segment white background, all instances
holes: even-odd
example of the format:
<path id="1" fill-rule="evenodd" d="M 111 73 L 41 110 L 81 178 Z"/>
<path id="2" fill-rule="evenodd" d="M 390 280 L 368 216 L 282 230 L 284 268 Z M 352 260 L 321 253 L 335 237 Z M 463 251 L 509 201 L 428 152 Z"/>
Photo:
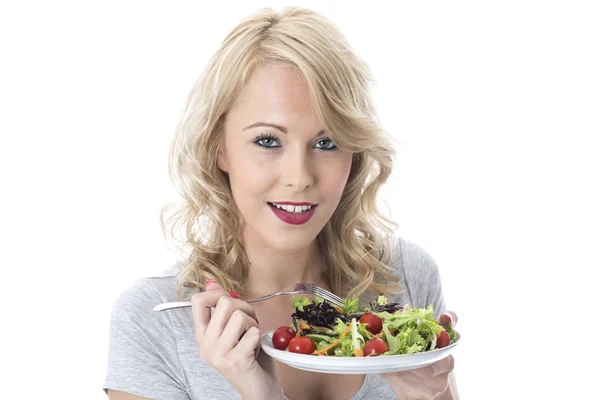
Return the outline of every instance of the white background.
<path id="1" fill-rule="evenodd" d="M 338 24 L 358 53 L 371 65 L 377 84 L 374 93 L 382 124 L 399 142 L 398 164 L 391 182 L 382 194 L 400 228 L 400 234 L 424 247 L 438 261 L 449 306 L 460 315 L 459 329 L 465 338 L 456 353 L 456 372 L 463 399 L 591 398 L 597 395 L 591 370 L 598 358 L 597 284 L 599 225 L 600 44 L 599 13 L 593 2 L 564 1 L 442 2 L 335 2 L 296 1 L 324 13 Z M 270 1 L 222 2 L 36 2 L 15 2 L 0 5 L 0 156 L 1 192 L 0 254 L 2 398 L 103 399 L 108 320 L 114 298 L 136 278 L 161 270 L 175 258 L 164 244 L 159 224 L 159 208 L 176 198 L 167 176 L 167 151 L 190 87 L 222 39 L 242 17 L 265 5 L 280 7 L 288 3 Z"/>

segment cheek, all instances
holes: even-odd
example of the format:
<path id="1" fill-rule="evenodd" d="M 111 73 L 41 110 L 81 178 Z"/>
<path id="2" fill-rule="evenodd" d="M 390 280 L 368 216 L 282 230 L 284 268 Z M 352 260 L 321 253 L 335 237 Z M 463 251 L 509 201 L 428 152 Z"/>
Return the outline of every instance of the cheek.
<path id="1" fill-rule="evenodd" d="M 321 190 L 328 196 L 334 196 L 341 197 L 342 194 L 347 182 L 351 168 L 352 156 L 347 154 L 346 156 L 330 163 L 325 167 L 319 169 L 320 173 Z"/>
<path id="2" fill-rule="evenodd" d="M 270 185 L 271 181 L 272 169 L 263 161 L 254 159 L 247 157 L 238 157 L 231 160 L 230 177 L 235 197 L 237 191 L 240 199 L 236 198 L 236 201 L 240 200 L 244 200 L 248 201 L 250 196 L 261 196 Z"/>

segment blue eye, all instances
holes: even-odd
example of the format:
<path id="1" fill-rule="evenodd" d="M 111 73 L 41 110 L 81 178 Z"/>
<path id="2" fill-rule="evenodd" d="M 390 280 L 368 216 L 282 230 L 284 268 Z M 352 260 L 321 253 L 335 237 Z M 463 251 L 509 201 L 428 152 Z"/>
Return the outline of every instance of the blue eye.
<path id="1" fill-rule="evenodd" d="M 325 150 L 333 150 L 337 149 L 337 147 L 334 142 L 330 139 L 329 138 L 325 138 L 318 141 L 315 145 L 318 149 Z"/>
<path id="2" fill-rule="evenodd" d="M 253 143 L 261 147 L 266 148 L 275 148 L 280 147 L 277 142 L 277 138 L 273 135 L 267 134 L 262 134 L 254 140 Z"/>
<path id="3" fill-rule="evenodd" d="M 253 143 L 260 147 L 267 149 L 272 149 L 281 147 L 278 141 L 277 137 L 271 134 L 262 134 L 254 139 Z M 314 146 L 317 149 L 329 151 L 338 149 L 332 139 L 324 138 L 317 141 Z"/>

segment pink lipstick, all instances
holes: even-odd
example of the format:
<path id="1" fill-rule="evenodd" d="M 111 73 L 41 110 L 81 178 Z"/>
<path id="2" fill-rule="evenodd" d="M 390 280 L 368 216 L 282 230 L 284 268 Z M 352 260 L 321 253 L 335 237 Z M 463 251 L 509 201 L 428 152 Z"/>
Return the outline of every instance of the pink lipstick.
<path id="1" fill-rule="evenodd" d="M 314 203 L 302 202 L 293 202 L 281 201 L 283 202 L 268 203 L 271 209 L 276 216 L 283 221 L 289 224 L 300 225 L 308 222 L 313 215 L 318 205 Z"/>

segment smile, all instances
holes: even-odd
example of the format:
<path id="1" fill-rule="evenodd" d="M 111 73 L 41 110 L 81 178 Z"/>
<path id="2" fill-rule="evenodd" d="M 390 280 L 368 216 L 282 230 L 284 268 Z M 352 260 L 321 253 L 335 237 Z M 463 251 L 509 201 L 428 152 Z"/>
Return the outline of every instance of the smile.
<path id="1" fill-rule="evenodd" d="M 308 205 L 298 205 L 286 204 L 270 203 L 271 202 L 267 203 L 273 208 L 274 208 L 293 214 L 299 214 L 307 212 L 316 207 L 316 204 Z"/>
<path id="2" fill-rule="evenodd" d="M 267 202 L 273 212 L 279 219 L 288 224 L 295 225 L 301 225 L 308 222 L 314 214 L 318 204 L 306 203 L 295 203 L 287 202 L 275 203 Z"/>

